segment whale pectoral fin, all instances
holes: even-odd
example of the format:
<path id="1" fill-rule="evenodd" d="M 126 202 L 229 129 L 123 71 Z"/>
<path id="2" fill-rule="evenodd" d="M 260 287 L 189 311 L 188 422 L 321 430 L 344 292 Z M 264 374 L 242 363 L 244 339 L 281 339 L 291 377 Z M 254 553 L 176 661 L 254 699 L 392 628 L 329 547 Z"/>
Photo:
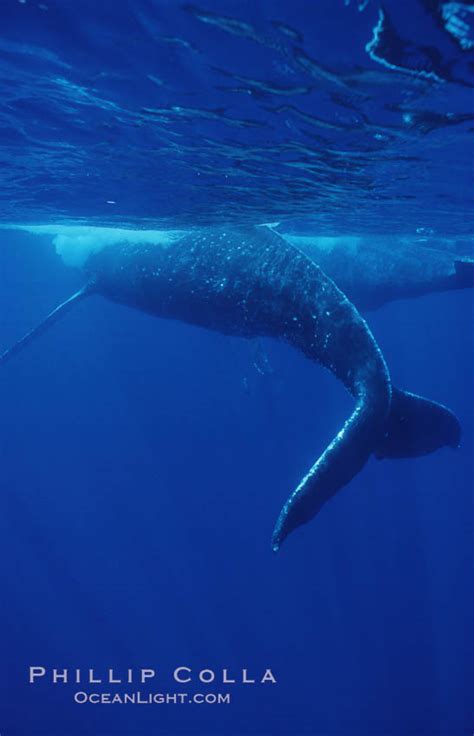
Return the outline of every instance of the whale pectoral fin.
<path id="1" fill-rule="evenodd" d="M 414 457 L 430 453 L 444 446 L 458 447 L 460 443 L 461 431 L 459 422 L 455 415 L 446 407 L 438 403 L 408 392 L 393 388 L 392 393 L 391 408 L 382 442 L 376 447 L 374 454 L 378 459 L 389 458 L 401 458 Z"/>
<path id="2" fill-rule="evenodd" d="M 274 552 L 278 551 L 285 538 L 297 527 L 309 521 L 319 512 L 323 505 L 353 478 L 365 464 L 373 450 L 374 440 L 380 432 L 377 413 L 359 404 L 342 429 L 319 458 L 289 498 L 280 513 L 272 537 L 272 548 Z"/>
<path id="3" fill-rule="evenodd" d="M 467 259 L 458 259 L 454 261 L 456 277 L 456 284 L 460 287 L 474 287 L 474 259 L 465 258 Z"/>
<path id="4" fill-rule="evenodd" d="M 0 365 L 2 365 L 24 349 L 31 341 L 42 334 L 66 314 L 77 301 L 84 298 L 89 295 L 91 286 L 87 285 L 81 289 L 59 305 L 44 319 L 40 323 L 0 356 Z"/>
<path id="5" fill-rule="evenodd" d="M 361 469 L 373 452 L 379 458 L 391 458 L 414 457 L 430 453 L 445 445 L 455 447 L 459 445 L 461 432 L 459 422 L 454 414 L 441 404 L 392 387 L 389 416 L 380 424 L 380 412 L 375 404 L 359 403 L 349 420 L 313 466 L 285 504 L 279 516 L 272 536 L 272 549 L 277 551 L 288 534 L 301 525 L 309 521 L 319 512 L 323 505 L 352 479 Z"/>

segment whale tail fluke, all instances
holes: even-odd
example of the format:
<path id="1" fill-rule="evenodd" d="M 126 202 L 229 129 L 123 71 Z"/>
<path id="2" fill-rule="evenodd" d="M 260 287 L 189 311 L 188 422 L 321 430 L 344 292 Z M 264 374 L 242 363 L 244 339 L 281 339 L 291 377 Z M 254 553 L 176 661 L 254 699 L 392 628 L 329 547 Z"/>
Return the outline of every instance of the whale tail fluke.
<path id="1" fill-rule="evenodd" d="M 376 447 L 374 454 L 378 459 L 389 458 L 402 458 L 415 457 L 431 453 L 444 446 L 456 448 L 460 445 L 461 429 L 457 417 L 445 406 L 436 402 L 408 392 L 393 388 L 392 393 L 391 408 L 382 442 Z"/>
<path id="2" fill-rule="evenodd" d="M 444 446 L 459 447 L 461 433 L 459 421 L 451 411 L 441 404 L 392 387 L 390 407 L 383 425 L 377 424 L 377 418 L 381 413 L 374 410 L 374 405 L 367 401 L 358 404 L 351 417 L 286 502 L 279 516 L 272 536 L 272 548 L 276 553 L 286 537 L 299 526 L 309 521 L 318 513 L 325 503 L 350 481 L 361 469 L 372 453 L 378 458 L 402 458 L 415 457 L 433 452 Z"/>
<path id="3" fill-rule="evenodd" d="M 0 366 L 3 365 L 29 345 L 34 339 L 42 334 L 60 319 L 74 306 L 76 302 L 88 296 L 91 288 L 87 285 L 85 286 L 55 308 L 49 315 L 11 347 L 0 355 Z"/>

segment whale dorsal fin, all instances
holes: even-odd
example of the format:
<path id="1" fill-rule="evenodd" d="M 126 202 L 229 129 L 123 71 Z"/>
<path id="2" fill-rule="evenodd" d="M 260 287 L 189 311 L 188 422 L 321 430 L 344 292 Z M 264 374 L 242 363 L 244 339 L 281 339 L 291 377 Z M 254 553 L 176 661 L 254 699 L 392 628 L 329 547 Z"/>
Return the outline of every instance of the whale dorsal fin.
<path id="1" fill-rule="evenodd" d="M 74 306 L 76 302 L 84 298 L 90 294 L 90 286 L 86 285 L 59 305 L 51 312 L 35 327 L 25 335 L 17 342 L 0 356 L 0 365 L 2 365 L 19 353 L 33 340 L 42 334 L 60 319 Z"/>

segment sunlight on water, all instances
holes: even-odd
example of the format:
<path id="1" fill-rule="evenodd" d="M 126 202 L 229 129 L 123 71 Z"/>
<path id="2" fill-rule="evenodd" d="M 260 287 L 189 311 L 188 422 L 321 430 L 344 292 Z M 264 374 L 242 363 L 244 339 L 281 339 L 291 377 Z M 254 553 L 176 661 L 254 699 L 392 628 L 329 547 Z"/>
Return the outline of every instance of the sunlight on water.
<path id="1" fill-rule="evenodd" d="M 63 12 L 53 4 L 13 3 L 4 18 L 0 41 L 1 129 L 2 137 L 0 215 L 4 221 L 31 222 L 84 219 L 97 226 L 168 228 L 308 217 L 315 220 L 319 234 L 414 231 L 418 227 L 430 227 L 439 232 L 469 233 L 470 223 L 457 215 L 469 190 L 470 158 L 464 154 L 474 119 L 468 54 L 471 44 L 473 14 L 465 3 L 445 3 L 420 15 L 417 3 L 407 4 L 408 19 L 404 21 L 401 2 L 379 9 L 377 2 L 334 2 L 312 8 L 313 20 L 307 23 L 307 3 L 271 3 L 262 15 L 258 4 L 192 4 L 124 2 L 97 17 L 93 9 L 66 3 Z M 460 184 L 455 189 L 447 184 L 446 171 L 453 172 Z M 415 32 L 419 22 L 425 23 L 422 37 Z"/>

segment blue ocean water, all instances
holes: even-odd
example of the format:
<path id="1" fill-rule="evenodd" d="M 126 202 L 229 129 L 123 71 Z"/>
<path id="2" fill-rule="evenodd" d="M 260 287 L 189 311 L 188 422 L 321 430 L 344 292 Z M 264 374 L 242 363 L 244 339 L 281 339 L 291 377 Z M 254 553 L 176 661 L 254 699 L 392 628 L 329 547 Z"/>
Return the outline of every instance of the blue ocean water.
<path id="1" fill-rule="evenodd" d="M 265 338 L 258 344 L 135 312 L 98 298 L 85 301 L 1 371 L 1 607 L 0 724 L 1 736 L 159 734 L 258 736 L 408 736 L 412 734 L 458 736 L 474 732 L 474 644 L 472 291 L 464 289 L 393 302 L 366 315 L 397 385 L 446 404 L 459 416 L 463 430 L 462 446 L 412 460 L 370 461 L 357 477 L 273 556 L 270 546 L 272 528 L 283 502 L 349 414 L 353 401 L 334 378 L 282 343 Z M 389 258 L 394 235 L 417 246 L 472 256 L 473 4 L 430 0 L 234 1 L 92 0 L 4 0 L 0 8 L 0 220 L 0 346 L 8 347 L 83 283 L 81 273 L 57 256 L 55 235 L 65 226 L 179 230 L 202 225 L 280 222 L 290 231 L 308 235 L 376 237 Z M 78 704 L 75 692 L 137 692 L 231 693 L 230 704 Z M 127 669 L 155 668 L 157 678 L 144 684 L 52 684 L 52 669 L 126 677 Z M 256 680 L 270 667 L 277 684 L 222 684 L 222 670 L 238 681 L 244 668 Z M 177 686 L 170 675 L 178 665 L 192 669 L 192 683 Z M 196 678 L 203 668 L 216 672 L 216 682 L 205 685 Z M 45 668 L 45 676 L 29 684 L 31 666 Z M 77 231 L 70 248 L 82 245 Z"/>

